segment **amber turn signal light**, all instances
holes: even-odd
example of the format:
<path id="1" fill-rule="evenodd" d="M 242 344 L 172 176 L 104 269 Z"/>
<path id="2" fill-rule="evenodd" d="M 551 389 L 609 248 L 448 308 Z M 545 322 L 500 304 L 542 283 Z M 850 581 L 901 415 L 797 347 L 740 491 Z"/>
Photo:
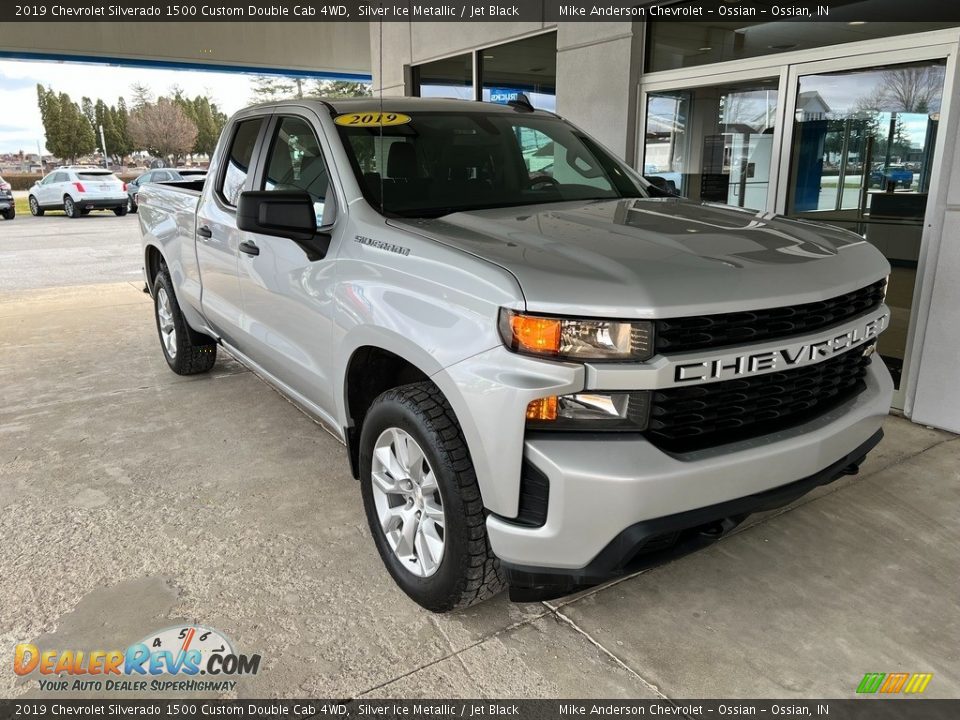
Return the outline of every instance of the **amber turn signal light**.
<path id="1" fill-rule="evenodd" d="M 558 413 L 558 398 L 555 396 L 551 396 L 534 400 L 529 403 L 526 410 L 526 419 L 529 421 L 553 421 L 557 419 Z"/>
<path id="2" fill-rule="evenodd" d="M 516 314 L 510 316 L 510 326 L 514 340 L 520 349 L 542 354 L 556 353 L 560 350 L 561 328 L 561 323 L 559 319 Z"/>

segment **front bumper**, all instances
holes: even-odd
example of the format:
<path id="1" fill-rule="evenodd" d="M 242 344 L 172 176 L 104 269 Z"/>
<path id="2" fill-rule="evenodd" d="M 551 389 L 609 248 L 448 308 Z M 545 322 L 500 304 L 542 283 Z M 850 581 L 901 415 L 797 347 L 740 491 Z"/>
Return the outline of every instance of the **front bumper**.
<path id="1" fill-rule="evenodd" d="M 14 207 L 14 198 L 0 197 L 0 211 L 4 211 Z"/>
<path id="2" fill-rule="evenodd" d="M 688 551 L 721 536 L 751 513 L 785 504 L 820 484 L 829 482 L 860 461 L 879 439 L 881 425 L 888 412 L 893 386 L 884 364 L 875 357 L 865 379 L 867 388 L 851 400 L 806 423 L 764 436 L 682 455 L 668 455 L 640 436 L 580 435 L 531 435 L 525 443 L 524 459 L 549 481 L 546 520 L 542 527 L 527 527 L 491 514 L 486 521 L 491 545 L 507 573 L 513 598 L 526 599 L 554 597 L 631 571 L 668 553 Z M 663 543 L 667 537 L 672 547 L 647 555 L 640 554 L 654 542 Z"/>

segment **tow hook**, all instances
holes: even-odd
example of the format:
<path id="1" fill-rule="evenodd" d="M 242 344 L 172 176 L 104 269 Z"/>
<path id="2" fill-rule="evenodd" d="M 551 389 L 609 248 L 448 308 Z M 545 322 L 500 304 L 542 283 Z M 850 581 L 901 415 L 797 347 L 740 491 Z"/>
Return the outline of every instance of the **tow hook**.
<path id="1" fill-rule="evenodd" d="M 741 516 L 727 518 L 702 526 L 699 530 L 699 534 L 706 538 L 713 539 L 717 539 L 738 526 L 743 519 Z"/>
<path id="2" fill-rule="evenodd" d="M 856 475 L 859 473 L 860 465 L 859 463 L 852 463 L 844 468 L 841 472 L 842 475 Z"/>

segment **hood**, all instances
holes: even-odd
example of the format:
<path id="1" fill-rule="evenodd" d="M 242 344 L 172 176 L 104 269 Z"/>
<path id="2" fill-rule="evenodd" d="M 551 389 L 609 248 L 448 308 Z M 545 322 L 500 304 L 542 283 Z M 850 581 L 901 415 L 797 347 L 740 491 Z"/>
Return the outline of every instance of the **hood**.
<path id="1" fill-rule="evenodd" d="M 882 254 L 855 234 L 826 225 L 674 198 L 650 198 L 554 204 L 461 212 L 434 219 L 393 220 L 389 223 L 457 248 L 505 268 L 517 278 L 529 310 L 569 315 L 654 318 L 725 312 L 813 302 L 854 290 L 886 276 L 890 268 Z"/>

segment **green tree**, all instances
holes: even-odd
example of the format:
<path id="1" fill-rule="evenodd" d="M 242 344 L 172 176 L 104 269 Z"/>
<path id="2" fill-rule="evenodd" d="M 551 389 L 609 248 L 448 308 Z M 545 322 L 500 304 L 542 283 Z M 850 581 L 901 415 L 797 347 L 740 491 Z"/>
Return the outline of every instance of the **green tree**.
<path id="1" fill-rule="evenodd" d="M 120 96 L 116 107 L 111 107 L 110 111 L 113 117 L 113 123 L 116 134 L 116 142 L 117 148 L 115 151 L 119 157 L 124 157 L 133 152 L 134 148 L 130 137 L 128 125 L 129 115 L 127 108 L 125 99 Z"/>
<path id="2" fill-rule="evenodd" d="M 47 149 L 54 155 L 62 159 L 75 162 L 78 157 L 92 152 L 97 147 L 92 126 L 79 105 L 71 100 L 66 93 L 57 94 L 49 87 L 45 89 L 38 84 L 38 103 L 44 128 Z"/>
<path id="3" fill-rule="evenodd" d="M 252 102 L 267 102 L 300 97 L 304 97 L 304 82 L 302 78 L 270 75 L 255 75 L 251 81 L 251 96 Z"/>
<path id="4" fill-rule="evenodd" d="M 92 101 L 89 97 L 84 96 L 81 100 L 81 107 L 83 114 L 92 126 L 96 127 L 97 121 L 96 119 L 94 105 Z"/>
<path id="5" fill-rule="evenodd" d="M 369 83 L 350 81 L 321 79 L 312 81 L 310 86 L 309 95 L 329 98 L 338 98 L 367 97 L 372 95 L 372 89 Z"/>
<path id="6" fill-rule="evenodd" d="M 147 86 L 141 83 L 135 83 L 131 85 L 132 104 L 134 111 L 152 103 L 154 99 L 154 95 L 151 89 Z"/>

